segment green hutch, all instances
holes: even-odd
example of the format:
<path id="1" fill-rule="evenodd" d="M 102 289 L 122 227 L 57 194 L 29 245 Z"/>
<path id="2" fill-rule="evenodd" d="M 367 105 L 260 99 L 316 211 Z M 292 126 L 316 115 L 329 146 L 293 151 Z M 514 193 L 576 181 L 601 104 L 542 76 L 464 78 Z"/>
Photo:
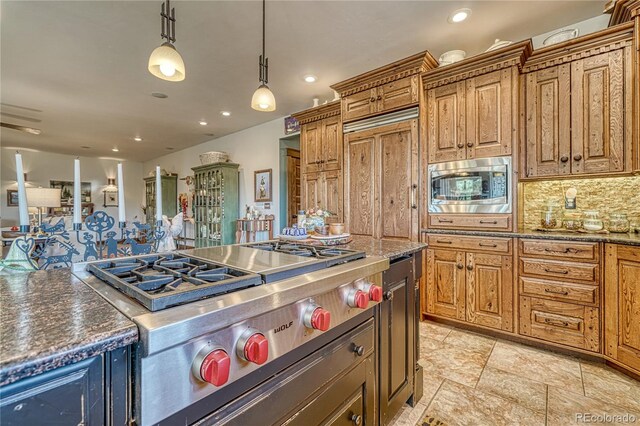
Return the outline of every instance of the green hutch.
<path id="1" fill-rule="evenodd" d="M 177 174 L 161 176 L 162 194 L 162 213 L 171 219 L 176 215 L 178 210 L 177 206 L 178 202 L 177 197 Z M 156 206 L 155 191 L 155 176 L 156 175 L 144 178 L 145 186 L 146 214 L 146 223 L 151 224 L 155 224 L 155 219 L 156 215 L 155 210 Z"/>
<path id="2" fill-rule="evenodd" d="M 193 212 L 195 223 L 195 247 L 202 247 L 224 245 L 235 243 L 236 222 L 238 218 L 239 206 L 239 183 L 238 170 L 239 164 L 225 162 L 199 166 L 192 168 L 194 174 L 195 194 L 193 206 Z"/>

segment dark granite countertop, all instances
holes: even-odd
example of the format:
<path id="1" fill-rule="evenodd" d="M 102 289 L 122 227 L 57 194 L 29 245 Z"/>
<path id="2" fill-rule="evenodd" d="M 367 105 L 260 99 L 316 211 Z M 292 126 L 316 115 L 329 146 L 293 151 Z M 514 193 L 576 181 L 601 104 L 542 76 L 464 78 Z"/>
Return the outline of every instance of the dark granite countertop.
<path id="1" fill-rule="evenodd" d="M 0 386 L 122 347 L 138 341 L 137 327 L 93 290 L 71 274 L 69 268 L 12 275 L 0 275 Z"/>
<path id="2" fill-rule="evenodd" d="M 364 236 L 352 236 L 352 240 L 349 244 L 339 247 L 364 251 L 371 256 L 380 256 L 388 258 L 391 260 L 406 255 L 412 254 L 421 250 L 427 247 L 426 243 L 394 240 L 382 240 Z"/>
<path id="3" fill-rule="evenodd" d="M 562 240 L 577 241 L 598 242 L 624 244 L 627 245 L 640 246 L 640 234 L 616 233 L 601 234 L 597 233 L 583 233 L 555 231 L 548 231 L 550 232 L 521 229 L 517 232 L 511 233 L 491 231 L 451 230 L 437 229 L 430 229 L 421 231 L 428 234 L 446 234 L 496 237 L 509 237 Z"/>

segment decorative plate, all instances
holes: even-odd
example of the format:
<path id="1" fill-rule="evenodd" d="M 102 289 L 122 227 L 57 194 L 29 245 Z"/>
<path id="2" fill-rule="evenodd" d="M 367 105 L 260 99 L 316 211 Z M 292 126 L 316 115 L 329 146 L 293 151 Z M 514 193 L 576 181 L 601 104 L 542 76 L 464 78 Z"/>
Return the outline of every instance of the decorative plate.
<path id="1" fill-rule="evenodd" d="M 543 42 L 543 46 L 548 46 L 566 41 L 575 38 L 579 35 L 579 30 L 574 28 L 569 29 L 561 30 L 547 37 Z"/>
<path id="2" fill-rule="evenodd" d="M 309 238 L 309 235 L 294 236 L 286 235 L 279 235 L 278 239 L 289 241 L 298 241 L 305 240 Z"/>

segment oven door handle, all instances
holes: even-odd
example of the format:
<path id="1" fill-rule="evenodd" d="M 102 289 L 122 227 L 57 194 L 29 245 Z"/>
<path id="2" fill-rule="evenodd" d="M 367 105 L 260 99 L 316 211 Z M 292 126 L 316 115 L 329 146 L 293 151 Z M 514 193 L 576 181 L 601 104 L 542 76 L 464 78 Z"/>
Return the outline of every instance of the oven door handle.
<path id="1" fill-rule="evenodd" d="M 410 192 L 411 190 L 411 208 L 413 209 L 417 209 L 416 198 L 416 191 L 418 187 L 418 185 L 416 184 L 412 184 L 411 187 Z"/>

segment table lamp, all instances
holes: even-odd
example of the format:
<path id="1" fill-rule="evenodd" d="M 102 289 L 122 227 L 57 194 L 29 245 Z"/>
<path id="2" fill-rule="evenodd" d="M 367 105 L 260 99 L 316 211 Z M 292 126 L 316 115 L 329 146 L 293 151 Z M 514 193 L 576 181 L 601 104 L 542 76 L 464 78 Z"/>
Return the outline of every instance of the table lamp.
<path id="1" fill-rule="evenodd" d="M 61 205 L 60 199 L 61 195 L 61 190 L 57 188 L 45 188 L 40 187 L 36 188 L 26 188 L 27 202 L 29 207 L 36 207 L 38 210 L 38 227 L 40 227 L 42 223 L 42 209 L 50 207 L 60 207 Z"/>

